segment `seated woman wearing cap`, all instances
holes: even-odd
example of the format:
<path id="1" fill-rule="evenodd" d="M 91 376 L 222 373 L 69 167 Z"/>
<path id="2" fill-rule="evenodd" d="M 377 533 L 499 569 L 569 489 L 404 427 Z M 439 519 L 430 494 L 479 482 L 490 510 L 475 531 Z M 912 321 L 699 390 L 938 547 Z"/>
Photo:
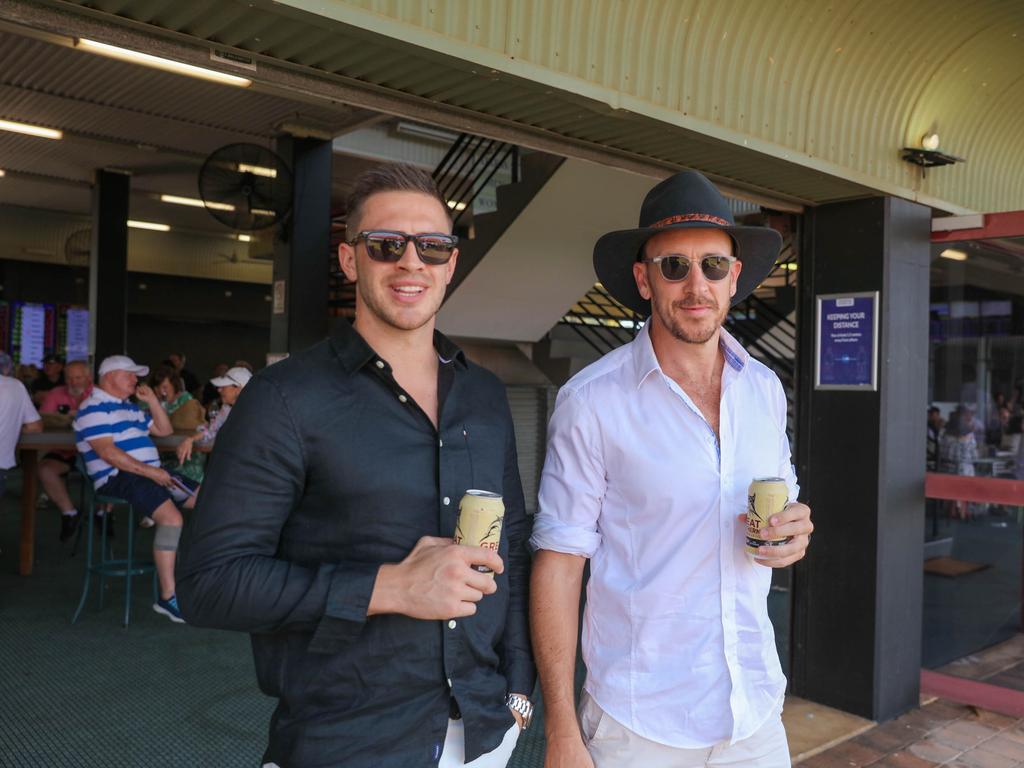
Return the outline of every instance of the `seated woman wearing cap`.
<path id="1" fill-rule="evenodd" d="M 207 425 L 200 425 L 195 436 L 184 439 L 177 448 L 177 457 L 184 466 L 192 456 L 193 446 L 197 444 L 201 447 L 209 447 L 213 445 L 217 434 L 230 414 L 231 408 L 236 401 L 242 389 L 252 377 L 252 372 L 245 368 L 237 367 L 230 369 L 222 376 L 209 380 L 217 389 L 222 406 L 212 421 Z"/>

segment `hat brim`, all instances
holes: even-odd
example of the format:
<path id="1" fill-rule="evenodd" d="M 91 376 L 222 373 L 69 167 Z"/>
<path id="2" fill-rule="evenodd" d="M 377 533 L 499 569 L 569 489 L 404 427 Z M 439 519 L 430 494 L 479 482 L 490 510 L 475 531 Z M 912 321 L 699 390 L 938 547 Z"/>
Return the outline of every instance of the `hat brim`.
<path id="1" fill-rule="evenodd" d="M 631 310 L 643 316 L 650 316 L 650 302 L 641 296 L 637 287 L 632 268 L 645 242 L 653 235 L 674 229 L 712 229 L 722 231 L 730 235 L 736 243 L 736 255 L 742 264 L 735 295 L 731 299 L 730 306 L 735 306 L 749 296 L 772 271 L 781 252 L 782 238 L 778 232 L 768 227 L 730 226 L 710 226 L 705 222 L 682 222 L 667 227 L 655 228 L 650 227 L 610 232 L 599 238 L 594 248 L 593 262 L 597 277 L 612 297 Z"/>
<path id="2" fill-rule="evenodd" d="M 241 386 L 239 383 L 233 380 L 226 377 L 216 377 L 209 380 L 211 384 L 216 387 L 237 386 Z"/>

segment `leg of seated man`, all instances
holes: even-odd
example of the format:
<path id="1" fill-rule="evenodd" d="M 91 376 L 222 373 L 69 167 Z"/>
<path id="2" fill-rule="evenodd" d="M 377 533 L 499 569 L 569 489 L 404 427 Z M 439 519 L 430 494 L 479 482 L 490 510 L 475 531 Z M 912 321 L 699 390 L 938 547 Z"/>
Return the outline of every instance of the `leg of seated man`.
<path id="1" fill-rule="evenodd" d="M 153 554 L 158 576 L 160 591 L 160 597 L 165 600 L 170 599 L 175 593 L 174 566 L 176 558 L 177 541 L 164 543 L 155 538 Z M 158 528 L 158 536 L 160 527 L 176 528 L 179 534 L 183 521 L 181 514 L 173 502 L 169 498 L 148 516 L 154 520 Z"/>
<path id="2" fill-rule="evenodd" d="M 62 517 L 60 540 L 65 541 L 73 535 L 79 522 L 78 511 L 73 503 L 67 490 L 65 477 L 68 473 L 71 467 L 69 463 L 59 458 L 46 456 L 38 464 L 38 476 L 46 494 L 57 506 L 61 513 Z"/>

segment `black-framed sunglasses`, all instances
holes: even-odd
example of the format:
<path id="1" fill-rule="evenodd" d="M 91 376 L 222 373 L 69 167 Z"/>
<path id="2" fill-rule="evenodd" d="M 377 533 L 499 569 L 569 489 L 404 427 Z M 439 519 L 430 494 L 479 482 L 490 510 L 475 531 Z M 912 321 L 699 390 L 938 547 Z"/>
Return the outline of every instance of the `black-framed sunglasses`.
<path id="1" fill-rule="evenodd" d="M 378 230 L 378 231 L 360 231 L 348 244 L 354 246 L 361 240 L 365 243 L 368 255 L 375 261 L 394 263 L 401 260 L 409 241 L 413 241 L 418 256 L 424 264 L 433 265 L 445 264 L 450 260 L 458 242 L 458 236 L 441 233 L 430 233 L 412 234 L 396 231 Z"/>
<path id="2" fill-rule="evenodd" d="M 640 260 L 644 263 L 651 263 L 660 265 L 661 273 L 665 280 L 671 282 L 678 282 L 686 279 L 690 272 L 692 260 L 680 255 L 668 255 L 651 258 L 644 258 Z M 732 265 L 737 259 L 734 255 L 710 254 L 703 256 L 700 260 L 700 268 L 706 280 L 717 282 L 728 276 Z"/>

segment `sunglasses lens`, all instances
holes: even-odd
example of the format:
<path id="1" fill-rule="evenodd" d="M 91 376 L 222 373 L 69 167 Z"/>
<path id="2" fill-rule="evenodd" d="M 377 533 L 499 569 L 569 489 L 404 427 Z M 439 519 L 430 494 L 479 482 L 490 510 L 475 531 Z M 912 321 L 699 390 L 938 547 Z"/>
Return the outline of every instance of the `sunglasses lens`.
<path id="1" fill-rule="evenodd" d="M 455 245 L 453 238 L 442 235 L 419 235 L 415 239 L 419 255 L 424 263 L 436 265 L 447 263 L 450 259 Z"/>
<path id="2" fill-rule="evenodd" d="M 399 262 L 405 249 L 406 239 L 400 235 L 380 233 L 370 233 L 365 236 L 365 242 L 368 254 L 374 261 L 391 262 Z"/>
<path id="3" fill-rule="evenodd" d="M 707 256 L 702 259 L 701 266 L 705 278 L 711 281 L 718 281 L 724 279 L 729 273 L 730 263 L 729 259 L 723 256 Z"/>
<path id="4" fill-rule="evenodd" d="M 684 280 L 689 272 L 690 265 L 687 259 L 675 256 L 669 256 L 662 259 L 660 263 L 663 277 L 668 281 L 674 282 Z"/>

